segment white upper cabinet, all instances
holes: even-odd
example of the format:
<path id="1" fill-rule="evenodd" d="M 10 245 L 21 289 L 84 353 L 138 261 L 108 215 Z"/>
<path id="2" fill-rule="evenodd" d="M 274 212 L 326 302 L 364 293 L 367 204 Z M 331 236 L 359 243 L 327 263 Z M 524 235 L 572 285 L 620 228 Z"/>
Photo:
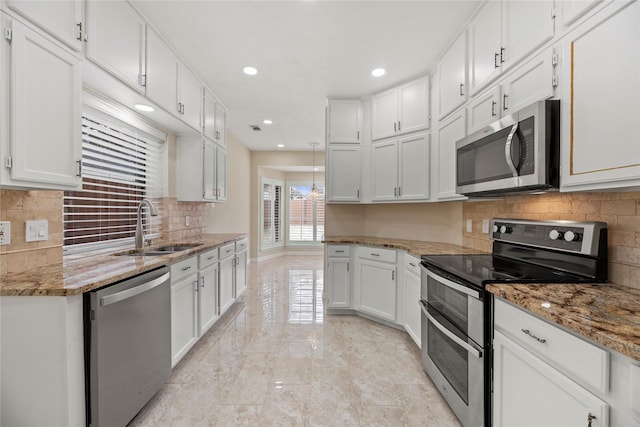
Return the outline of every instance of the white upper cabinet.
<path id="1" fill-rule="evenodd" d="M 329 99 L 327 109 L 327 137 L 329 143 L 351 143 L 356 144 L 361 142 L 362 112 L 362 102 L 359 100 L 333 99 Z"/>
<path id="2" fill-rule="evenodd" d="M 397 141 L 392 140 L 379 143 L 372 145 L 372 151 L 371 155 L 372 161 L 372 166 L 371 170 L 372 176 L 372 201 L 383 201 L 396 200 L 398 188 L 397 182 L 398 178 L 398 156 Z"/>
<path id="3" fill-rule="evenodd" d="M 359 145 L 339 145 L 337 146 L 327 146 L 326 197 L 328 202 L 359 202 L 361 195 L 361 150 Z"/>
<path id="4" fill-rule="evenodd" d="M 31 22 L 44 30 L 69 47 L 76 51 L 80 51 L 82 47 L 83 28 L 82 17 L 82 0 L 57 0 L 53 1 L 39 0 L 8 0 L 7 4 L 10 9 L 18 13 L 26 18 Z"/>
<path id="5" fill-rule="evenodd" d="M 469 133 L 476 131 L 493 122 L 499 119 L 501 114 L 501 89 L 500 85 L 496 85 L 495 87 L 491 88 L 486 92 L 475 97 L 467 106 L 468 124 Z"/>
<path id="6" fill-rule="evenodd" d="M 567 191 L 640 187 L 640 72 L 640 6 L 638 1 L 628 2 L 614 2 L 580 25 L 563 38 L 562 115 L 561 189 Z"/>
<path id="7" fill-rule="evenodd" d="M 438 117 L 441 119 L 452 112 L 466 101 L 468 92 L 467 89 L 467 39 L 466 32 L 463 32 L 449 48 L 437 67 L 437 106 Z"/>
<path id="8" fill-rule="evenodd" d="M 483 89 L 503 72 L 523 59 L 554 36 L 554 12 L 553 1 L 490 1 L 485 4 L 470 24 L 469 29 L 470 51 L 470 75 L 471 95 L 476 94 Z"/>
<path id="9" fill-rule="evenodd" d="M 184 63 L 179 63 L 179 80 L 178 103 L 182 120 L 195 129 L 202 131 L 202 111 L 203 87 L 197 75 L 190 70 Z"/>
<path id="10" fill-rule="evenodd" d="M 203 124 L 203 132 L 206 137 L 222 146 L 226 146 L 226 109 L 217 101 L 215 97 L 208 89 L 204 89 L 204 102 L 203 115 L 204 119 Z"/>
<path id="11" fill-rule="evenodd" d="M 499 74 L 501 65 L 502 41 L 502 1 L 487 1 L 469 26 L 470 60 L 470 78 L 471 94 L 474 94 L 484 87 Z"/>
<path id="12" fill-rule="evenodd" d="M 438 144 L 436 160 L 433 166 L 437 172 L 437 183 L 436 198 L 441 200 L 454 199 L 458 199 L 464 197 L 456 193 L 456 151 L 455 142 L 466 135 L 466 110 L 459 111 L 440 124 L 438 131 Z"/>
<path id="13" fill-rule="evenodd" d="M 86 54 L 87 58 L 120 80 L 140 93 L 144 93 L 146 60 L 145 43 L 145 22 L 131 6 L 125 0 L 112 0 L 110 1 L 87 1 L 87 26 L 90 35 L 87 39 Z"/>
<path id="14" fill-rule="evenodd" d="M 429 128 L 429 81 L 427 76 L 372 96 L 372 139 L 376 140 Z"/>
<path id="15" fill-rule="evenodd" d="M 178 104 L 178 76 L 179 60 L 177 56 L 165 43 L 155 31 L 147 27 L 146 64 L 147 75 L 146 80 L 146 96 L 167 111 L 175 115 L 179 115 L 180 107 Z"/>
<path id="16" fill-rule="evenodd" d="M 1 41 L 2 57 L 2 106 L 1 110 L 2 135 L 2 172 L 0 176 L 0 185 L 49 189 L 73 189 L 81 186 L 80 165 L 82 156 L 81 101 L 81 62 L 71 51 L 7 15 L 0 13 L 2 32 L 4 36 Z M 7 89 L 9 96 L 5 97 Z"/>
<path id="17" fill-rule="evenodd" d="M 219 144 L 226 147 L 226 110 L 221 104 L 217 102 L 215 106 L 215 131 L 214 129 L 215 136 L 214 140 Z"/>

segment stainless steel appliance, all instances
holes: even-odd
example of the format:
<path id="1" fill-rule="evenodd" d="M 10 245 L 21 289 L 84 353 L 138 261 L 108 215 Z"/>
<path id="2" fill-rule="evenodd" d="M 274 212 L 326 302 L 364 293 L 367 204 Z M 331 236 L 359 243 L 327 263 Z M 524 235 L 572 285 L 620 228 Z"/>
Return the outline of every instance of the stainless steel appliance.
<path id="1" fill-rule="evenodd" d="M 87 426 L 125 426 L 140 410 L 168 379 L 171 371 L 170 274 L 167 266 L 86 294 L 84 298 L 85 318 L 85 374 L 87 382 Z"/>
<path id="2" fill-rule="evenodd" d="M 557 189 L 559 185 L 559 157 L 560 125 L 559 100 L 547 100 L 534 103 L 479 130 L 456 142 L 456 193 L 472 196 L 493 196 L 508 193 L 538 191 Z"/>
<path id="3" fill-rule="evenodd" d="M 559 283 L 607 282 L 607 226 L 600 222 L 538 221 L 507 219 L 493 219 L 491 224 L 493 247 L 492 254 L 478 254 L 428 255 L 422 256 L 421 300 L 422 312 L 422 361 L 424 369 L 447 401 L 454 412 L 465 427 L 491 425 L 491 369 L 492 299 L 487 296 L 484 289 L 487 283 Z"/>

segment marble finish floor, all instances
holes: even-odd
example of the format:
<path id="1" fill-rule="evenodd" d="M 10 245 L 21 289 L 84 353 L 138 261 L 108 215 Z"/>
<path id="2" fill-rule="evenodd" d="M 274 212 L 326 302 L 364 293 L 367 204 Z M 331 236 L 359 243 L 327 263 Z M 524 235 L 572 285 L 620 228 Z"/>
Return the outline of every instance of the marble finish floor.
<path id="1" fill-rule="evenodd" d="M 265 426 L 461 426 L 421 368 L 419 350 L 407 333 L 355 316 L 325 315 L 322 304 L 323 256 L 287 256 L 248 265 L 248 288 L 239 300 L 196 345 L 174 369 L 169 381 L 131 422 L 129 426 L 213 426 L 240 425 Z"/>

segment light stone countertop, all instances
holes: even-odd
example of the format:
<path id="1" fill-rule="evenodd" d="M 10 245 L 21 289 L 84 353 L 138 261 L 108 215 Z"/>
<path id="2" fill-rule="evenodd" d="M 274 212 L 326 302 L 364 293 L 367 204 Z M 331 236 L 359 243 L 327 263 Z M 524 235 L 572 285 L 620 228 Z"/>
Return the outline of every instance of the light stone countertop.
<path id="1" fill-rule="evenodd" d="M 121 249 L 110 253 L 92 256 L 65 256 L 62 263 L 41 267 L 18 273 L 10 273 L 3 276 L 0 282 L 0 296 L 69 296 L 84 293 L 159 267 L 171 264 L 182 259 L 210 250 L 222 245 L 244 238 L 246 234 L 236 233 L 227 234 L 205 234 L 203 239 L 185 242 L 173 242 L 168 244 L 202 243 L 203 244 L 183 251 L 157 256 L 117 256 L 113 253 L 127 252 Z M 163 246 L 159 244 L 152 247 Z"/>
<path id="2" fill-rule="evenodd" d="M 608 283 L 602 284 L 563 284 L 489 284 L 486 288 L 489 292 L 537 315 L 553 323 L 564 327 L 635 360 L 640 362 L 640 290 Z M 404 250 L 418 257 L 429 254 L 469 254 L 482 252 L 458 245 L 434 242 L 426 242 L 388 238 L 378 238 L 358 236 L 330 236 L 325 238 L 324 244 L 350 244 L 365 245 Z M 549 308 L 542 307 L 542 303 L 551 303 Z"/>

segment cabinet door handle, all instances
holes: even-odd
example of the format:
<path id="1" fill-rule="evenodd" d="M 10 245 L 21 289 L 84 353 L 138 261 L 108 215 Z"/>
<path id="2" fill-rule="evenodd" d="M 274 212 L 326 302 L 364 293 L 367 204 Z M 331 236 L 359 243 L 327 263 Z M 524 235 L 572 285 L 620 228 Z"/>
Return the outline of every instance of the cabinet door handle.
<path id="1" fill-rule="evenodd" d="M 347 271 L 348 273 L 350 268 L 350 264 L 348 261 L 347 263 Z"/>
<path id="2" fill-rule="evenodd" d="M 499 53 L 494 53 L 494 68 L 499 68 L 498 59 L 500 55 Z"/>
<path id="3" fill-rule="evenodd" d="M 205 286 L 205 279 L 203 276 L 201 279 L 201 288 L 204 288 Z"/>
<path id="4" fill-rule="evenodd" d="M 198 292 L 199 290 L 199 281 L 197 280 L 192 283 L 196 286 L 194 286 L 194 292 Z"/>
<path id="5" fill-rule="evenodd" d="M 360 131 L 357 131 L 357 138 L 355 139 L 360 140 Z"/>
<path id="6" fill-rule="evenodd" d="M 503 94 L 503 110 L 505 110 L 505 112 L 508 108 L 507 99 L 508 101 L 508 94 Z"/>
<path id="7" fill-rule="evenodd" d="M 398 121 L 398 131 L 401 131 L 401 123 L 402 122 Z"/>
<path id="8" fill-rule="evenodd" d="M 398 123 L 394 122 L 394 132 L 397 132 L 397 124 Z"/>
<path id="9" fill-rule="evenodd" d="M 505 49 L 506 48 L 502 47 L 500 49 L 500 62 L 501 64 L 505 62 L 504 59 L 504 55 Z"/>
<path id="10" fill-rule="evenodd" d="M 596 416 L 595 416 L 590 413 L 589 412 L 587 419 L 588 423 L 587 425 L 588 427 L 592 427 L 592 421 L 597 419 Z"/>
<path id="11" fill-rule="evenodd" d="M 356 196 L 358 199 L 360 196 L 360 191 L 361 190 L 357 189 Z"/>
<path id="12" fill-rule="evenodd" d="M 401 187 L 398 187 L 398 197 L 401 197 Z"/>
<path id="13" fill-rule="evenodd" d="M 464 83 L 460 83 L 459 88 L 459 92 L 460 96 L 464 96 L 463 87 L 464 87 Z"/>
<path id="14" fill-rule="evenodd" d="M 394 187 L 394 197 L 397 197 L 397 187 Z"/>
<path id="15" fill-rule="evenodd" d="M 497 103 L 494 101 L 492 101 L 491 110 L 491 115 L 492 117 L 496 116 L 496 113 L 495 108 Z"/>
<path id="16" fill-rule="evenodd" d="M 392 270 L 392 280 L 395 280 L 395 270 Z"/>
<path id="17" fill-rule="evenodd" d="M 543 339 L 538 337 L 530 332 L 530 330 L 526 329 L 521 329 L 522 332 L 527 335 L 536 340 L 542 344 L 546 343 L 546 339 Z"/>
<path id="18" fill-rule="evenodd" d="M 76 175 L 77 177 L 81 177 L 82 175 L 82 165 L 81 160 L 77 160 L 76 162 L 77 166 L 77 170 Z"/>

